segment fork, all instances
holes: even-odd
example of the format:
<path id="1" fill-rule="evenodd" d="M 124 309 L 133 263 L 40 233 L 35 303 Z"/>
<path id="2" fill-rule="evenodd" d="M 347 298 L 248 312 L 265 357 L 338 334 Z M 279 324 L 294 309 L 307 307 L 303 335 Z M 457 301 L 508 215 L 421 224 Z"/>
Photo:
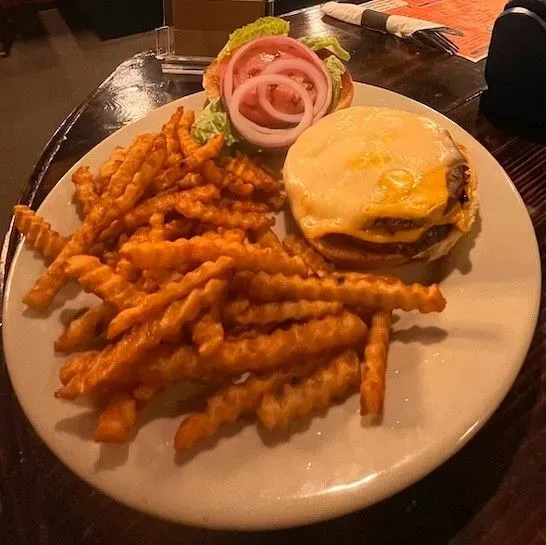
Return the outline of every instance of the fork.
<path id="1" fill-rule="evenodd" d="M 447 27 L 439 27 L 432 29 L 420 30 L 413 33 L 412 37 L 414 37 L 423 44 L 430 46 L 443 51 L 451 55 L 455 55 L 459 50 L 458 46 L 447 36 L 449 35 L 464 36 L 461 31 Z"/>

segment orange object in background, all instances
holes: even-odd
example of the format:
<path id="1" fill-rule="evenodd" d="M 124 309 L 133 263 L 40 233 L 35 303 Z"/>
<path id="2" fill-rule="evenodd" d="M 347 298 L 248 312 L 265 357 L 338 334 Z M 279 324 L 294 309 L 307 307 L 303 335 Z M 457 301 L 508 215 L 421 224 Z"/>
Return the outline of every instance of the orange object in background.
<path id="1" fill-rule="evenodd" d="M 464 32 L 462 37 L 455 36 L 449 37 L 459 48 L 459 55 L 475 62 L 479 61 L 487 56 L 493 25 L 497 17 L 503 10 L 506 0 L 406 0 L 406 6 L 400 6 L 402 2 L 396 2 L 399 6 L 382 10 L 392 14 L 402 15 L 437 22 Z"/>

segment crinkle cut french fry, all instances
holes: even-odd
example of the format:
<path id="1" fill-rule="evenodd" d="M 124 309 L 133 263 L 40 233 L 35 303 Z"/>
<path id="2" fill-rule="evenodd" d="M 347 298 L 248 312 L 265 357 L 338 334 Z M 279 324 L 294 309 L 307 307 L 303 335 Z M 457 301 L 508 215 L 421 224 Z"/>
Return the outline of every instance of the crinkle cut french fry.
<path id="1" fill-rule="evenodd" d="M 446 303 L 437 284 L 426 286 L 416 283 L 407 285 L 397 278 L 371 275 L 329 276 L 322 278 L 304 278 L 261 272 L 254 275 L 237 275 L 234 282 L 236 287 L 248 294 L 250 298 L 258 301 L 297 300 L 301 299 L 318 300 L 337 300 L 349 306 L 361 306 L 373 309 L 391 310 L 398 308 L 408 311 L 416 309 L 423 313 L 443 311 Z"/>
<path id="2" fill-rule="evenodd" d="M 126 226 L 131 229 L 144 224 L 148 223 L 150 218 L 153 213 L 165 213 L 173 211 L 179 194 L 177 193 L 162 193 L 140 203 L 138 206 L 131 210 L 125 215 L 123 220 Z"/>
<path id="3" fill-rule="evenodd" d="M 249 371 L 259 371 L 271 368 L 286 366 L 295 359 L 322 352 L 350 346 L 364 339 L 367 331 L 366 326 L 358 316 L 348 312 L 339 315 L 326 317 L 319 319 L 313 319 L 306 323 L 293 325 L 286 330 L 280 329 L 276 330 L 270 335 L 262 335 L 254 338 L 232 341 L 225 341 L 211 359 L 211 365 L 221 374 L 237 374 Z"/>
<path id="4" fill-rule="evenodd" d="M 225 136 L 221 133 L 214 136 L 204 145 L 182 159 L 179 165 L 172 166 L 163 172 L 156 178 L 155 183 L 156 189 L 159 188 L 163 190 L 170 188 L 177 183 L 177 181 L 183 179 L 188 173 L 197 171 L 205 162 L 217 156 L 223 148 Z"/>
<path id="5" fill-rule="evenodd" d="M 268 393 L 275 390 L 288 381 L 296 377 L 304 375 L 313 369 L 313 363 L 295 365 L 286 369 L 276 370 L 264 376 L 252 376 L 248 378 L 241 384 L 232 384 L 222 389 L 207 399 L 207 407 L 204 412 L 191 414 L 182 422 L 175 436 L 174 444 L 176 451 L 182 451 L 192 447 L 200 439 L 213 436 L 223 424 L 235 422 L 243 414 L 256 411 L 263 396 Z"/>
<path id="6" fill-rule="evenodd" d="M 166 284 L 158 292 L 147 295 L 139 300 L 135 305 L 119 313 L 110 323 L 107 333 L 109 339 L 114 338 L 131 327 L 154 315 L 164 307 L 185 296 L 195 289 L 212 279 L 224 276 L 233 266 L 233 259 L 223 256 L 214 262 L 206 262 L 193 271 L 189 272 L 179 281 Z"/>
<path id="7" fill-rule="evenodd" d="M 121 443 L 127 440 L 136 422 L 136 400 L 129 392 L 116 392 L 113 395 L 106 409 L 100 413 L 98 421 L 93 436 L 94 441 L 108 443 Z"/>
<path id="8" fill-rule="evenodd" d="M 180 199 L 176 204 L 177 211 L 184 216 L 191 219 L 195 219 L 215 225 L 231 228 L 235 228 L 239 227 L 248 230 L 254 230 L 269 226 L 274 224 L 274 219 L 269 217 L 262 213 L 250 212 L 243 212 L 233 209 L 227 209 L 216 206 L 212 204 L 205 204 L 196 200 Z"/>
<path id="9" fill-rule="evenodd" d="M 184 111 L 179 123 L 177 130 L 178 140 L 179 138 L 179 145 L 185 157 L 196 152 L 199 148 L 199 146 L 193 138 L 191 134 L 190 129 L 194 122 L 195 116 L 193 111 Z"/>
<path id="10" fill-rule="evenodd" d="M 282 272 L 288 274 L 299 274 L 303 276 L 307 275 L 307 268 L 300 258 L 287 256 L 276 252 L 269 248 L 262 248 L 256 245 L 248 244 L 244 245 L 237 242 L 219 237 L 196 236 L 190 239 L 180 239 L 172 242 L 168 241 L 136 244 L 127 242 L 120 250 L 121 254 L 140 268 L 167 267 L 176 267 L 188 262 L 201 262 L 215 260 L 224 255 L 233 258 L 237 269 L 256 271 L 264 270 L 272 272 Z"/>
<path id="11" fill-rule="evenodd" d="M 374 421 L 380 418 L 383 409 L 385 392 L 385 375 L 389 348 L 392 314 L 389 310 L 375 313 L 372 317 L 369 332 L 364 351 L 364 360 L 361 367 L 360 402 L 362 415 L 370 414 Z"/>
<path id="12" fill-rule="evenodd" d="M 254 191 L 254 186 L 227 172 L 222 168 L 216 165 L 212 159 L 204 162 L 201 168 L 201 172 L 203 176 L 208 182 L 213 184 L 219 188 L 228 190 L 240 197 L 249 197 Z"/>
<path id="13" fill-rule="evenodd" d="M 336 301 L 316 301 L 300 300 L 298 301 L 288 301 L 260 304 L 249 305 L 243 310 L 239 310 L 237 302 L 233 305 L 228 303 L 224 309 L 224 317 L 229 320 L 242 325 L 279 323 L 292 320 L 298 321 L 338 314 L 343 311 L 343 303 Z"/>
<path id="14" fill-rule="evenodd" d="M 178 141 L 177 129 L 184 111 L 184 107 L 179 107 L 171 116 L 167 123 L 163 126 L 162 131 L 165 134 L 167 146 L 167 152 L 166 165 L 171 166 L 178 163 L 182 158 L 179 140 Z"/>
<path id="15" fill-rule="evenodd" d="M 175 345 L 162 344 L 148 351 L 139 359 L 135 365 L 122 376 L 116 378 L 115 384 L 123 386 L 137 385 L 135 389 L 153 385 L 154 390 L 160 390 L 178 381 L 211 382 L 218 382 L 218 378 L 211 373 L 209 367 L 191 346 L 179 343 Z M 100 352 L 96 350 L 80 354 L 69 359 L 61 366 L 60 373 L 61 382 L 64 386 L 77 374 L 90 367 L 95 361 Z"/>
<path id="16" fill-rule="evenodd" d="M 204 163 L 202 167 L 201 172 L 204 178 L 210 183 L 220 188 L 224 188 L 225 180 L 225 170 L 215 164 L 213 160 L 209 160 Z"/>
<path id="17" fill-rule="evenodd" d="M 225 169 L 230 173 L 242 179 L 243 181 L 252 185 L 257 189 L 267 192 L 275 192 L 279 191 L 281 184 L 270 175 L 253 162 L 249 157 L 238 152 L 234 158 L 227 158 L 224 162 Z"/>
<path id="18" fill-rule="evenodd" d="M 16 205 L 13 210 L 15 218 L 15 225 L 21 234 L 26 237 L 25 244 L 30 248 L 38 252 L 45 257 L 54 258 L 59 254 L 66 243 L 67 239 L 63 237 L 57 232 L 53 230 L 48 222 L 25 205 Z"/>
<path id="19" fill-rule="evenodd" d="M 304 239 L 289 234 L 283 241 L 283 245 L 290 255 L 296 255 L 300 256 L 310 269 L 319 276 L 326 276 L 335 270 L 333 264 L 326 262 L 326 260 L 312 248 L 308 244 Z"/>
<path id="20" fill-rule="evenodd" d="M 58 390 L 55 395 L 61 398 L 72 399 L 79 396 L 89 395 L 115 380 L 133 367 L 138 360 L 149 350 L 159 345 L 166 336 L 177 333 L 184 324 L 195 319 L 201 310 L 216 301 L 219 294 L 225 290 L 227 283 L 221 280 L 212 279 L 203 288 L 193 290 L 186 298 L 175 301 L 169 305 L 162 315 L 149 320 L 132 329 L 115 344 L 107 346 L 95 359 L 90 366 L 81 373 L 74 375 L 67 384 Z"/>
<path id="21" fill-rule="evenodd" d="M 228 190 L 234 195 L 243 198 L 247 198 L 254 193 L 254 186 L 245 182 L 239 178 L 228 174 L 225 181 L 224 185 L 224 189 Z"/>
<path id="22" fill-rule="evenodd" d="M 220 304 L 217 302 L 201 315 L 192 328 L 192 340 L 198 347 L 199 354 L 203 356 L 210 356 L 216 352 L 224 339 L 224 329 L 220 319 L 221 315 Z"/>
<path id="23" fill-rule="evenodd" d="M 204 358 L 200 357 L 192 346 L 183 344 L 173 345 L 162 344 L 148 352 L 134 368 L 134 380 L 142 384 L 153 384 L 162 389 L 173 383 L 180 381 L 213 382 L 219 381 Z"/>
<path id="24" fill-rule="evenodd" d="M 128 150 L 120 146 L 114 147 L 114 149 L 110 157 L 106 163 L 100 167 L 98 175 L 95 179 L 95 189 L 98 195 L 101 195 L 105 188 L 126 158 Z"/>
<path id="25" fill-rule="evenodd" d="M 88 370 L 100 354 L 100 350 L 91 350 L 74 356 L 64 362 L 60 368 L 59 375 L 61 382 L 64 385 L 68 384 L 73 377 Z"/>
<path id="26" fill-rule="evenodd" d="M 96 192 L 94 178 L 88 166 L 79 166 L 72 175 L 72 181 L 75 187 L 75 191 L 76 197 L 82 207 L 84 214 L 88 214 L 91 209 L 98 200 L 99 196 Z"/>
<path id="27" fill-rule="evenodd" d="M 202 146 L 197 149 L 192 153 L 187 155 L 183 160 L 181 164 L 181 167 L 189 172 L 193 172 L 202 166 L 205 162 L 218 156 L 222 150 L 225 142 L 225 137 L 223 133 L 220 133 L 215 135 Z"/>
<path id="28" fill-rule="evenodd" d="M 257 411 L 259 421 L 268 430 L 284 428 L 296 420 L 307 416 L 314 410 L 328 408 L 334 400 L 342 398 L 352 389 L 358 385 L 359 375 L 358 358 L 354 350 L 347 350 L 332 360 L 327 366 L 320 368 L 310 376 L 302 378 L 295 384 L 285 384 L 279 394 L 272 393 L 264 396 Z"/>
<path id="29" fill-rule="evenodd" d="M 157 138 L 153 135 L 140 135 L 131 146 L 123 163 L 112 177 L 106 189 L 84 220 L 82 224 L 73 234 L 53 262 L 37 281 L 32 289 L 24 298 L 25 304 L 35 310 L 46 308 L 66 281 L 65 262 L 70 257 L 88 252 L 100 232 L 130 209 L 141 196 L 163 163 L 165 156 L 165 139 Z"/>
<path id="30" fill-rule="evenodd" d="M 100 232 L 98 237 L 98 241 L 101 242 L 113 241 L 117 239 L 122 233 L 124 233 L 127 227 L 122 219 L 118 219 L 113 221 L 110 225 Z"/>
<path id="31" fill-rule="evenodd" d="M 181 198 L 191 200 L 195 199 L 207 202 L 219 198 L 220 195 L 218 189 L 210 184 L 204 186 L 182 191 L 170 193 L 162 193 L 144 201 L 124 216 L 125 225 L 130 228 L 134 228 L 147 223 L 153 213 L 161 213 L 165 214 L 174 210 L 177 203 Z"/>
<path id="32" fill-rule="evenodd" d="M 192 201 L 196 201 L 206 203 L 216 200 L 220 198 L 220 193 L 217 187 L 212 184 L 208 184 L 199 186 L 178 192 L 176 193 L 177 197 L 176 201 L 177 202 L 181 200 Z M 176 203 L 175 204 L 176 209 Z"/>
<path id="33" fill-rule="evenodd" d="M 129 149 L 125 160 L 113 176 L 105 190 L 106 200 L 101 201 L 106 211 L 109 204 L 114 204 L 114 210 L 119 218 L 119 212 L 124 213 L 131 208 L 144 193 L 154 177 L 163 165 L 166 157 L 166 141 L 163 135 L 145 134 L 137 137 Z"/>
<path id="34" fill-rule="evenodd" d="M 55 342 L 55 350 L 64 352 L 84 348 L 96 338 L 97 331 L 99 327 L 106 326 L 116 314 L 116 308 L 112 305 L 107 303 L 103 303 L 98 306 L 90 309 L 71 321 L 67 329 Z"/>
<path id="35" fill-rule="evenodd" d="M 178 128 L 179 127 L 183 127 L 189 129 L 192 127 L 195 121 L 195 115 L 194 111 L 184 109 L 183 113 L 179 122 Z M 184 153 L 186 154 L 185 150 Z"/>
<path id="36" fill-rule="evenodd" d="M 113 304 L 116 308 L 121 309 L 137 304 L 146 295 L 141 292 L 132 284 L 116 273 L 109 267 L 101 263 L 99 259 L 93 256 L 85 255 L 74 256 L 67 260 L 65 267 L 66 274 L 75 279 L 86 291 L 94 293 L 100 297 L 106 302 Z"/>

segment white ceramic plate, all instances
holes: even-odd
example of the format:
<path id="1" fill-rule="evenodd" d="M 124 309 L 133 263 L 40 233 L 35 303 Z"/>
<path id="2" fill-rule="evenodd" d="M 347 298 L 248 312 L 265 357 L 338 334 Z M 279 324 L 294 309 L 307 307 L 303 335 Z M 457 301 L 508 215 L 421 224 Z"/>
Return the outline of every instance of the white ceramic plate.
<path id="1" fill-rule="evenodd" d="M 276 441 L 262 434 L 254 424 L 230 428 L 216 441 L 212 440 L 182 459 L 175 458 L 171 441 L 181 418 L 179 405 L 184 387 L 165 394 L 144 411 L 138 435 L 128 446 L 98 445 L 90 439 L 96 416 L 84 405 L 54 400 L 53 393 L 59 384 L 58 369 L 63 358 L 54 353 L 53 344 L 70 312 L 83 306 L 92 296 L 82 294 L 73 286 L 66 286 L 47 317 L 26 310 L 21 300 L 43 269 L 43 261 L 23 247 L 17 249 L 5 291 L 3 340 L 11 380 L 24 411 L 44 441 L 66 465 L 86 481 L 120 501 L 149 513 L 175 521 L 211 527 L 256 529 L 296 525 L 333 517 L 368 506 L 402 489 L 427 474 L 463 446 L 487 420 L 508 391 L 524 360 L 536 323 L 540 289 L 540 261 L 534 231 L 522 200 L 499 164 L 477 141 L 450 120 L 425 106 L 395 93 L 356 83 L 354 104 L 395 107 L 429 116 L 451 131 L 457 141 L 466 146 L 477 168 L 482 217 L 473 234 L 460 243 L 449 258 L 431 266 L 421 265 L 402 271 L 404 275 L 429 280 L 439 279 L 448 304 L 444 313 L 427 315 L 403 314 L 397 323 L 389 356 L 385 413 L 382 425 L 371 428 L 361 426 L 357 395 L 294 430 L 291 437 Z M 200 110 L 204 95 L 196 94 L 166 105 L 109 137 L 81 160 L 96 169 L 115 145 L 127 145 L 138 132 L 157 131 L 178 105 Z M 43 203 L 39 211 L 62 233 L 70 233 L 77 225 L 69 171 Z"/>

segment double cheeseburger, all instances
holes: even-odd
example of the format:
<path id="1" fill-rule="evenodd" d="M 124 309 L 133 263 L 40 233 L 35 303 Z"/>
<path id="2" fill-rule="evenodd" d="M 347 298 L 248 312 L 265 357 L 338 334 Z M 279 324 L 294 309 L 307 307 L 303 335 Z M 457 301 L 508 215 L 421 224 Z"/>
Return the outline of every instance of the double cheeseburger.
<path id="1" fill-rule="evenodd" d="M 370 269 L 395 266 L 417 259 L 434 260 L 448 253 L 461 236 L 469 231 L 478 211 L 475 171 L 463 148 L 454 141 L 449 132 L 428 118 L 399 110 L 371 107 L 352 107 L 333 113 L 306 130 L 289 150 L 284 166 L 283 175 L 293 214 L 306 239 L 328 259 L 342 266 Z"/>
<path id="2" fill-rule="evenodd" d="M 332 111 L 350 106 L 354 91 L 350 74 L 344 63 L 351 57 L 332 36 L 309 36 L 297 39 L 288 36 L 290 23 L 278 18 L 265 17 L 235 31 L 215 60 L 205 71 L 203 81 L 209 104 L 197 118 L 194 135 L 198 140 L 205 141 L 215 132 L 224 131 L 227 145 L 237 142 L 250 144 L 262 150 L 286 150 L 304 130 Z"/>

